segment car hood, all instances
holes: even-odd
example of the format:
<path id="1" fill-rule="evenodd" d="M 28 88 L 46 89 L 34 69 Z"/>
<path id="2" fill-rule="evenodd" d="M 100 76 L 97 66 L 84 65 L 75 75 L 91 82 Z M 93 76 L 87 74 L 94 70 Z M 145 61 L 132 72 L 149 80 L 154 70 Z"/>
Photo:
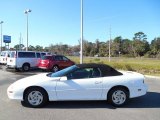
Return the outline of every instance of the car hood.
<path id="1" fill-rule="evenodd" d="M 60 77 L 50 77 L 46 75 L 49 73 L 43 73 L 41 74 L 35 75 L 28 77 L 23 78 L 19 80 L 18 80 L 12 84 L 12 86 L 21 87 L 25 88 L 26 86 L 37 85 L 43 84 L 44 82 L 51 81 L 51 80 L 54 81 L 55 79 L 55 81 L 60 79 Z"/>

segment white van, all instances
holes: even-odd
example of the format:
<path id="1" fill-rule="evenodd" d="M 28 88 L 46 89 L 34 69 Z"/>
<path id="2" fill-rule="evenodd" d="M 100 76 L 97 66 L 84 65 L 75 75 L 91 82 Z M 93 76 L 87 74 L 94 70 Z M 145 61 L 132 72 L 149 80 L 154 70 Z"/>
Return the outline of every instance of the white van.
<path id="1" fill-rule="evenodd" d="M 31 68 L 37 68 L 38 66 L 39 61 L 41 58 L 43 56 L 50 53 L 46 52 L 42 52 L 28 51 L 10 51 L 7 59 L 7 68 L 13 68 L 17 70 L 23 69 L 21 70 L 26 71 L 27 71 Z"/>
<path id="2" fill-rule="evenodd" d="M 0 55 L 0 64 L 6 64 L 7 63 L 7 59 L 9 52 L 10 51 L 2 51 Z"/>

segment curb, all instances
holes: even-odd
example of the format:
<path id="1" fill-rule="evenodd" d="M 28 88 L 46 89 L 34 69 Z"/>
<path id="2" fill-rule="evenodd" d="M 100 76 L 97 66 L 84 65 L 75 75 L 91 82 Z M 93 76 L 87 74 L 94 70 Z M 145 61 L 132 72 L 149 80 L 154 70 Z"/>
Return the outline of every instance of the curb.
<path id="1" fill-rule="evenodd" d="M 144 76 L 149 78 L 160 79 L 160 77 L 156 76 L 144 75 Z"/>

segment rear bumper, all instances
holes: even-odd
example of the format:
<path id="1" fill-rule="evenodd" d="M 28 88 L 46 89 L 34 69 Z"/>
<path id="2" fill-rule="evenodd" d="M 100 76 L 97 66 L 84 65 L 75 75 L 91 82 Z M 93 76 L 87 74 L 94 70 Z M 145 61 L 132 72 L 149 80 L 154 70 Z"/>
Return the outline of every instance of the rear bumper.
<path id="1" fill-rule="evenodd" d="M 38 67 L 39 69 L 48 70 L 50 69 L 47 67 Z"/>
<path id="2" fill-rule="evenodd" d="M 2 64 L 6 65 L 8 63 L 5 61 L 0 61 L 0 64 Z"/>
<path id="3" fill-rule="evenodd" d="M 148 86 L 146 84 L 142 84 L 144 85 L 142 86 L 131 88 L 130 93 L 130 98 L 132 98 L 142 96 L 146 94 L 148 90 Z"/>

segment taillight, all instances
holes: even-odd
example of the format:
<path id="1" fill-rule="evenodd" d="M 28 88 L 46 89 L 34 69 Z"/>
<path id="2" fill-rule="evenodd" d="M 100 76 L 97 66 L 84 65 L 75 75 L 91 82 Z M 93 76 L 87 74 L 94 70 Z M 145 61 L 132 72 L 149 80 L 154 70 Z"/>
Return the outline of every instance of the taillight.
<path id="1" fill-rule="evenodd" d="M 17 58 L 17 55 L 15 53 L 14 58 Z"/>
<path id="2" fill-rule="evenodd" d="M 49 64 L 49 60 L 41 60 L 40 63 L 43 64 Z"/>
<path id="3" fill-rule="evenodd" d="M 50 62 L 50 60 L 49 60 L 46 61 L 48 65 Z"/>

